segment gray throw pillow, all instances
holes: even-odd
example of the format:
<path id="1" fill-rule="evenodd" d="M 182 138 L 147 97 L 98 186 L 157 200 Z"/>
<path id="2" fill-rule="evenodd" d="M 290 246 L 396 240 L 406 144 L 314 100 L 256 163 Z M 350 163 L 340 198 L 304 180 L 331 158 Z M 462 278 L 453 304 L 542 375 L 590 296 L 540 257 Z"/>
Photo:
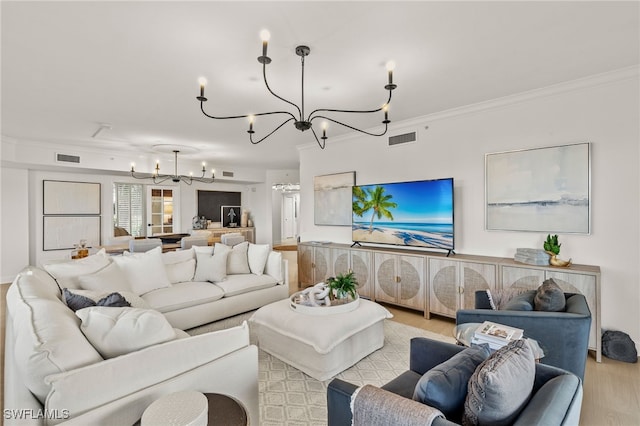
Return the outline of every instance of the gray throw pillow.
<path id="1" fill-rule="evenodd" d="M 557 283 L 551 278 L 544 281 L 542 285 L 537 290 L 534 300 L 534 306 L 536 311 L 549 311 L 556 312 L 565 310 L 566 301 L 564 293 Z"/>
<path id="2" fill-rule="evenodd" d="M 87 297 L 73 293 L 66 288 L 62 290 L 65 302 L 70 309 L 75 312 L 80 309 L 97 305 L 95 301 Z"/>
<path id="3" fill-rule="evenodd" d="M 536 294 L 536 290 L 531 290 L 515 296 L 504 305 L 501 309 L 503 310 L 526 311 L 532 311 L 534 308 L 534 299 Z"/>
<path id="4" fill-rule="evenodd" d="M 532 391 L 535 377 L 535 363 L 533 351 L 526 339 L 519 339 L 511 342 L 493 354 L 477 368 L 471 377 L 468 384 L 468 393 L 464 405 L 463 425 L 486 425 L 499 426 L 512 424 L 529 399 Z"/>
<path id="5" fill-rule="evenodd" d="M 107 295 L 96 302 L 92 299 L 85 296 L 73 293 L 65 288 L 63 293 L 67 306 L 75 312 L 78 310 L 88 307 L 96 306 L 113 307 L 131 307 L 130 303 L 120 294 L 115 292 Z"/>
<path id="6" fill-rule="evenodd" d="M 459 419 L 464 408 L 464 403 L 467 392 L 467 383 L 478 366 L 490 356 L 490 350 L 488 345 L 484 344 L 468 348 L 458 353 L 446 361 L 433 368 L 424 374 L 415 387 L 413 399 L 422 403 L 438 409 L 449 419 Z"/>

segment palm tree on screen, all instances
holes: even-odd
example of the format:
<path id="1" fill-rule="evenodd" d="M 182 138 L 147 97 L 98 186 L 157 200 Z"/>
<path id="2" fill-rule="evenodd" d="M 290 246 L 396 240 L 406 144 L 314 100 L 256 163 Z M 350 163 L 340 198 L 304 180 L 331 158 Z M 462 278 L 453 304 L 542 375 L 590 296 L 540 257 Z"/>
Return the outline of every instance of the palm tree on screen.
<path id="1" fill-rule="evenodd" d="M 391 212 L 389 209 L 397 208 L 397 203 L 390 201 L 388 201 L 394 197 L 390 194 L 385 194 L 385 189 L 381 186 L 377 186 L 373 189 L 354 187 L 353 192 L 354 199 L 353 204 L 353 212 L 360 217 L 369 210 L 372 210 L 372 214 L 369 227 L 369 233 L 373 233 L 373 222 L 375 218 L 380 219 L 384 217 L 390 220 L 394 220 Z"/>

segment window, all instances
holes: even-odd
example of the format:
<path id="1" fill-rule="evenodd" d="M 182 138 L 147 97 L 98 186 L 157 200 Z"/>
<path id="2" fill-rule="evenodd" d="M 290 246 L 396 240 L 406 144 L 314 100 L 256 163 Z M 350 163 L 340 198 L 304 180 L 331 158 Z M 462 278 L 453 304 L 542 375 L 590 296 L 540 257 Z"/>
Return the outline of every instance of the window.
<path id="1" fill-rule="evenodd" d="M 124 229 L 131 235 L 136 237 L 145 235 L 144 214 L 144 186 L 140 184 L 114 183 L 113 197 L 114 213 L 113 223 L 115 227 Z"/>

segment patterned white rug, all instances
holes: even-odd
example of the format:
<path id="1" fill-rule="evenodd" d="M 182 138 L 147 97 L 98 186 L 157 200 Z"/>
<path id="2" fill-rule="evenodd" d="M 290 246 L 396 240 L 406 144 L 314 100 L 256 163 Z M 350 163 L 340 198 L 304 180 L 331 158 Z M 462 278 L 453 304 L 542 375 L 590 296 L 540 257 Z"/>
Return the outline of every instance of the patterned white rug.
<path id="1" fill-rule="evenodd" d="M 332 379 L 321 382 L 305 374 L 263 351 L 259 351 L 259 386 L 260 426 L 278 426 L 283 425 L 292 426 L 327 425 L 326 393 L 327 385 Z M 366 357 L 350 368 L 335 376 L 357 385 L 371 384 L 381 386 L 408 369 L 409 359 L 409 342 L 412 337 L 427 337 L 431 339 L 455 343 L 453 338 L 409 326 L 386 319 L 384 324 L 385 342 L 383 347 Z M 236 326 L 249 319 L 253 312 L 249 312 L 189 330 L 188 334 L 195 335 Z M 251 333 L 251 342 L 256 344 L 257 338 Z"/>

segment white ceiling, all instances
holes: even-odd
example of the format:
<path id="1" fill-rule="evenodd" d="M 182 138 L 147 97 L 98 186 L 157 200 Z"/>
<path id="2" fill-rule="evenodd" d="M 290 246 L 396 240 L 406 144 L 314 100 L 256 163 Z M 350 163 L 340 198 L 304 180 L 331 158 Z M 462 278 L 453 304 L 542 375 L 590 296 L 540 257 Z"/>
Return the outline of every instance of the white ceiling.
<path id="1" fill-rule="evenodd" d="M 199 76 L 208 78 L 206 110 L 213 115 L 232 115 L 284 109 L 288 106 L 269 95 L 262 81 L 262 68 L 256 59 L 261 53 L 260 30 L 267 28 L 272 33 L 268 53 L 274 62 L 266 68 L 270 86 L 279 95 L 300 103 L 300 60 L 293 52 L 296 45 L 307 44 L 312 50 L 305 63 L 306 108 L 376 108 L 386 100 L 386 61 L 392 59 L 397 63 L 393 81 L 398 84 L 391 103 L 390 118 L 395 122 L 639 64 L 639 2 L 342 2 L 2 2 L 2 135 L 19 140 L 72 144 L 127 152 L 151 152 L 154 144 L 179 144 L 198 150 L 186 156 L 206 160 L 211 163 L 276 169 L 298 167 L 297 145 L 316 143 L 312 134 L 298 132 L 290 123 L 260 145 L 249 144 L 246 120 L 213 120 L 203 117 L 196 100 Z M 379 114 L 345 120 L 366 128 L 376 127 L 383 117 Z M 278 124 L 262 118 L 255 123 L 257 138 Z M 334 124 L 328 129 L 330 138 L 348 132 Z M 112 127 L 91 138 L 101 123 L 109 123 Z"/>

